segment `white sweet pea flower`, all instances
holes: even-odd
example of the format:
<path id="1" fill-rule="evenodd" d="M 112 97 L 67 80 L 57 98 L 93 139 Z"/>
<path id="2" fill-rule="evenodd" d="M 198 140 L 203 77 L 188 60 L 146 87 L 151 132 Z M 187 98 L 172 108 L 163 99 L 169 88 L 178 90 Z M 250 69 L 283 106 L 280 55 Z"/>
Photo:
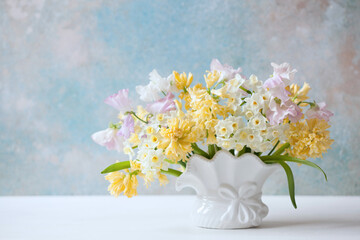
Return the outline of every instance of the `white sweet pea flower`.
<path id="1" fill-rule="evenodd" d="M 104 146 L 109 150 L 116 150 L 120 153 L 123 149 L 123 143 L 125 139 L 121 136 L 117 135 L 118 129 L 114 128 L 108 128 L 106 129 L 95 133 L 91 136 L 93 140 L 93 141 L 102 146 Z"/>
<path id="2" fill-rule="evenodd" d="M 147 102 L 151 102 L 159 100 L 161 97 L 161 95 L 159 93 L 158 87 L 151 82 L 147 85 L 140 85 L 136 86 L 136 92 L 140 95 L 140 99 L 143 101 Z"/>
<path id="3" fill-rule="evenodd" d="M 151 102 L 158 101 L 163 95 L 168 93 L 175 92 L 177 89 L 174 83 L 175 79 L 172 73 L 171 75 L 170 75 L 166 78 L 161 77 L 155 69 L 153 71 L 149 73 L 149 77 L 150 81 L 148 85 L 143 86 L 143 85 L 136 86 L 136 90 L 139 95 L 140 95 L 140 99 L 146 102 Z"/>

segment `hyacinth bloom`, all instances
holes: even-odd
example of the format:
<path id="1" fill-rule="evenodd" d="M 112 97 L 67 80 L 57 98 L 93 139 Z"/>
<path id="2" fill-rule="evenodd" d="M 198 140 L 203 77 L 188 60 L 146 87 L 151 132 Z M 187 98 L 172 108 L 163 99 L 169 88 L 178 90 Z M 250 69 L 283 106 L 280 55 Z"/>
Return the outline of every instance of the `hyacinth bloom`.
<path id="1" fill-rule="evenodd" d="M 173 110 L 177 109 L 176 108 L 174 100 L 174 95 L 171 93 L 170 92 L 167 96 L 153 103 L 147 105 L 146 110 L 152 113 L 164 113 Z"/>
<path id="2" fill-rule="evenodd" d="M 95 133 L 91 136 L 93 140 L 93 141 L 102 146 L 104 146 L 109 150 L 113 150 L 122 151 L 124 138 L 121 136 L 120 136 L 117 134 L 118 130 L 114 128 L 108 128 L 106 129 Z"/>
<path id="3" fill-rule="evenodd" d="M 290 128 L 287 132 L 286 131 L 291 148 L 286 151 L 291 155 L 300 158 L 305 159 L 309 157 L 313 158 L 317 158 L 322 157 L 322 153 L 326 152 L 330 147 L 334 140 L 330 139 L 330 133 L 327 129 L 331 126 L 324 120 L 315 118 L 313 119 L 309 119 L 296 123 L 291 123 Z"/>
<path id="4" fill-rule="evenodd" d="M 134 120 L 131 114 L 128 114 L 124 119 L 123 123 L 120 129 L 117 134 L 118 135 L 122 136 L 126 139 L 128 139 L 130 137 L 131 133 L 134 133 Z"/>
<path id="5" fill-rule="evenodd" d="M 220 81 L 224 79 L 227 80 L 233 79 L 237 73 L 238 74 L 241 73 L 242 69 L 240 67 L 236 69 L 235 69 L 231 66 L 227 64 L 221 64 L 221 62 L 217 59 L 213 59 L 210 65 L 210 69 L 212 73 L 213 72 L 216 71 L 221 73 Z"/>
<path id="6" fill-rule="evenodd" d="M 123 90 L 119 90 L 118 93 L 116 93 L 106 98 L 104 102 L 109 105 L 113 107 L 119 111 L 122 112 L 130 111 L 132 109 L 132 105 L 131 101 L 128 97 L 129 89 L 121 89 Z"/>
<path id="7" fill-rule="evenodd" d="M 311 108 L 306 112 L 306 116 L 310 119 L 318 118 L 319 119 L 323 119 L 328 122 L 333 115 L 333 113 L 332 112 L 326 109 L 326 103 L 324 102 L 322 102 L 315 105 L 315 106 Z"/>

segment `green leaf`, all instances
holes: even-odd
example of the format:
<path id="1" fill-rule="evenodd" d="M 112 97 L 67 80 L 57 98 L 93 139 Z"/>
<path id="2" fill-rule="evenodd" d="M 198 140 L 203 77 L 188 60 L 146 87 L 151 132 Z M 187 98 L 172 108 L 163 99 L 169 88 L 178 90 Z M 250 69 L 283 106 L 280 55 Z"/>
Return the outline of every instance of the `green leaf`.
<path id="1" fill-rule="evenodd" d="M 182 173 L 183 172 L 174 169 L 168 168 L 168 169 L 167 171 L 163 170 L 161 170 L 161 172 L 167 174 L 172 175 L 176 177 L 179 177 Z"/>
<path id="2" fill-rule="evenodd" d="M 265 156 L 259 157 L 266 163 L 274 163 L 274 162 L 278 163 L 280 161 L 294 162 L 306 165 L 314 168 L 317 169 L 323 173 L 326 180 L 327 182 L 327 176 L 325 172 L 316 164 L 310 161 L 297 158 L 289 156 L 281 155 L 274 156 L 274 155 L 272 156 Z"/>
<path id="3" fill-rule="evenodd" d="M 279 155 L 284 152 L 286 148 L 290 147 L 290 144 L 288 143 L 286 143 L 282 145 L 272 156 Z"/>
<path id="4" fill-rule="evenodd" d="M 268 154 L 269 157 L 276 148 L 280 142 L 279 139 L 274 146 Z"/>
<path id="5" fill-rule="evenodd" d="M 103 174 L 112 172 L 117 171 L 124 169 L 130 168 L 130 162 L 128 161 L 122 161 L 124 162 L 119 162 L 111 165 L 109 166 L 100 173 Z"/>
<path id="6" fill-rule="evenodd" d="M 297 207 L 295 199 L 295 186 L 293 174 L 291 169 L 285 162 L 281 161 L 277 162 L 283 167 L 287 176 L 289 192 L 290 198 L 293 205 L 296 210 Z"/>

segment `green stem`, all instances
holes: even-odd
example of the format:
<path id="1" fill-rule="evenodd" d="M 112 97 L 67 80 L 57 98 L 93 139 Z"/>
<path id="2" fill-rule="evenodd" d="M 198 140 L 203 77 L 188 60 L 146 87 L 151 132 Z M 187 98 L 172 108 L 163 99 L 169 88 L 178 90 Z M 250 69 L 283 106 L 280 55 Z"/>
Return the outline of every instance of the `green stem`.
<path id="1" fill-rule="evenodd" d="M 239 88 L 248 93 L 248 94 L 252 94 L 253 93 L 249 90 L 241 86 Z"/>
<path id="2" fill-rule="evenodd" d="M 167 171 L 165 170 L 160 170 L 161 172 L 167 174 L 172 175 L 176 177 L 179 177 L 182 173 L 183 172 L 170 168 L 169 167 Z"/>
<path id="3" fill-rule="evenodd" d="M 238 152 L 237 157 L 239 157 L 243 154 L 245 153 L 246 146 L 244 146 L 241 151 Z"/>
<path id="4" fill-rule="evenodd" d="M 282 145 L 273 155 L 274 156 L 282 154 L 285 150 L 286 148 L 290 147 L 290 144 L 288 143 L 286 143 Z"/>
<path id="5" fill-rule="evenodd" d="M 197 154 L 209 159 L 211 159 L 208 153 L 207 153 L 201 149 L 200 149 L 196 143 L 191 143 L 191 145 L 195 154 Z"/>
<path id="6" fill-rule="evenodd" d="M 279 139 L 274 146 L 268 154 L 269 157 L 271 154 L 276 148 L 280 142 Z"/>
<path id="7" fill-rule="evenodd" d="M 186 164 L 187 166 L 186 162 L 180 161 L 178 161 L 178 165 L 179 163 L 182 167 L 186 168 Z"/>
<path id="8" fill-rule="evenodd" d="M 214 156 L 216 152 L 215 145 L 213 144 L 209 144 L 208 147 L 208 153 L 211 159 L 212 157 L 213 159 L 213 155 Z"/>
<path id="9" fill-rule="evenodd" d="M 130 112 L 126 112 L 132 114 L 134 116 L 140 121 L 146 124 L 148 124 L 148 121 L 146 121 L 137 116 L 135 112 L 131 111 Z"/>

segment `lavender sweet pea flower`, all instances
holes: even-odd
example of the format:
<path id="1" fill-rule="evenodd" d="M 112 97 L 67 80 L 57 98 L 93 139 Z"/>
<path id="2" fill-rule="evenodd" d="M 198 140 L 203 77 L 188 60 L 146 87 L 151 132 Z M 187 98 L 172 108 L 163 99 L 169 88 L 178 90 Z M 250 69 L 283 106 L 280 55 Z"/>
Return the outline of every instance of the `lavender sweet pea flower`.
<path id="1" fill-rule="evenodd" d="M 117 134 L 117 135 L 122 136 L 126 139 L 128 139 L 130 137 L 131 133 L 134 133 L 134 120 L 131 114 L 128 114 L 124 119 L 123 123 L 120 129 Z"/>
<path id="2" fill-rule="evenodd" d="M 119 90 L 119 92 L 112 95 L 105 99 L 105 103 L 113 107 L 121 112 L 131 111 L 132 107 L 131 101 L 128 97 L 128 95 L 129 89 L 121 89 L 123 90 Z"/>
<path id="3" fill-rule="evenodd" d="M 283 102 L 285 102 L 289 100 L 289 95 L 290 93 L 284 88 L 286 87 L 280 76 L 276 75 L 266 80 L 263 85 L 264 88 L 268 88 L 272 96 L 279 98 Z"/>
<path id="4" fill-rule="evenodd" d="M 281 123 L 287 116 L 291 122 L 296 122 L 300 120 L 303 114 L 301 113 L 301 109 L 294 103 L 289 99 L 289 100 L 285 102 L 277 103 L 277 99 L 276 101 L 274 97 L 272 97 L 269 104 L 269 108 L 266 113 L 266 117 L 267 117 L 270 123 L 270 125 L 277 125 Z"/>
<path id="5" fill-rule="evenodd" d="M 308 110 L 305 114 L 307 117 L 307 118 L 311 119 L 314 118 L 323 119 L 327 121 L 331 120 L 330 119 L 334 114 L 330 111 L 326 109 L 326 103 L 324 102 L 323 102 L 316 104 L 316 105 Z"/>
<path id="6" fill-rule="evenodd" d="M 94 140 L 93 141 L 102 146 L 104 146 L 109 150 L 117 150 L 118 152 L 122 151 L 123 147 L 123 143 L 124 139 L 122 136 L 118 136 L 117 134 L 118 130 L 113 128 L 108 128 L 106 129 L 95 133 L 90 137 Z"/>
<path id="7" fill-rule="evenodd" d="M 175 103 L 173 99 L 174 99 L 174 95 L 171 93 L 170 92 L 167 96 L 153 103 L 147 105 L 146 109 L 150 112 L 153 113 L 162 113 L 177 109 L 176 108 Z"/>
<path id="8" fill-rule="evenodd" d="M 233 79 L 234 78 L 236 74 L 238 74 L 243 70 L 239 67 L 238 69 L 235 69 L 231 66 L 227 64 L 222 65 L 218 59 L 213 59 L 210 65 L 210 70 L 213 71 L 215 70 L 221 73 L 220 81 L 224 79 L 227 80 Z"/>

